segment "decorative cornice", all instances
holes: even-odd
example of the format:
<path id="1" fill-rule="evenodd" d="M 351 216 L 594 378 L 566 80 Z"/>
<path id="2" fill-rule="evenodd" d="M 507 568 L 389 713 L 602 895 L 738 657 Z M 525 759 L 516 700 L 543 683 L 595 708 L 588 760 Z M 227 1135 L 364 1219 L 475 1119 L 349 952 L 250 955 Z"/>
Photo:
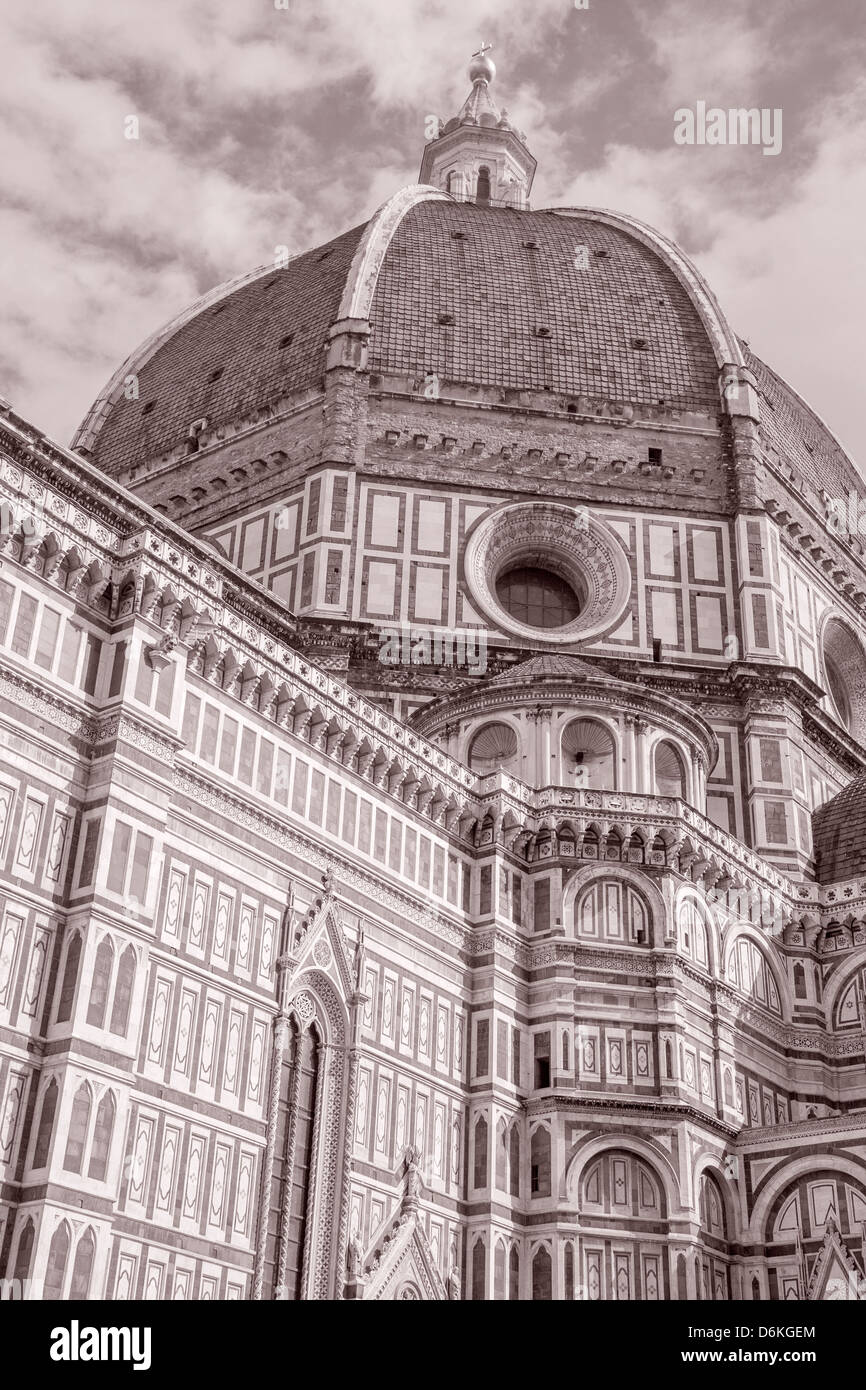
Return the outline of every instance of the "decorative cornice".
<path id="1" fill-rule="evenodd" d="M 175 737 L 156 730 L 143 722 L 121 712 L 111 715 L 95 725 L 91 734 L 90 741 L 97 745 L 116 739 L 122 740 L 130 743 L 170 766 L 174 766 L 176 755 L 184 746 L 183 741 Z"/>
<path id="2" fill-rule="evenodd" d="M 32 680 L 4 665 L 0 665 L 0 697 L 4 697 L 16 704 L 29 709 L 35 714 L 49 720 L 54 727 L 91 744 L 94 740 L 96 721 L 84 711 L 71 702 L 49 692 L 41 682 Z"/>
<path id="3" fill-rule="evenodd" d="M 745 1149 L 761 1145 L 777 1148 L 781 1142 L 796 1139 L 808 1140 L 817 1136 L 827 1137 L 835 1135 L 842 1137 L 855 1133 L 862 1141 L 866 1114 L 861 1110 L 810 1120 L 801 1120 L 769 1126 L 746 1127 L 739 1132 L 738 1147 Z"/>
<path id="4" fill-rule="evenodd" d="M 619 1113 L 628 1112 L 644 1117 L 655 1117 L 689 1119 L 730 1138 L 734 1138 L 739 1132 L 739 1128 L 722 1119 L 717 1115 L 688 1102 L 672 1100 L 659 1100 L 649 1097 L 612 1096 L 598 1093 L 580 1095 L 555 1092 L 542 1098 L 529 1100 L 525 1105 L 530 1118 L 539 1117 L 553 1109 L 558 1111 L 581 1110 L 615 1112 Z"/>

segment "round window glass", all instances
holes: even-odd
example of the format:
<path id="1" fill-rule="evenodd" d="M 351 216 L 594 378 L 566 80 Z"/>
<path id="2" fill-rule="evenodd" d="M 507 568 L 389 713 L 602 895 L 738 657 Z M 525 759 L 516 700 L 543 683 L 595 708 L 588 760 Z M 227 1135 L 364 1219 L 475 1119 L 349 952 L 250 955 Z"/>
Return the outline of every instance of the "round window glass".
<path id="1" fill-rule="evenodd" d="M 496 597 L 508 613 L 518 621 L 539 629 L 552 629 L 564 627 L 580 614 L 580 602 L 570 584 L 558 575 L 538 567 L 520 566 L 507 571 L 496 580 Z"/>

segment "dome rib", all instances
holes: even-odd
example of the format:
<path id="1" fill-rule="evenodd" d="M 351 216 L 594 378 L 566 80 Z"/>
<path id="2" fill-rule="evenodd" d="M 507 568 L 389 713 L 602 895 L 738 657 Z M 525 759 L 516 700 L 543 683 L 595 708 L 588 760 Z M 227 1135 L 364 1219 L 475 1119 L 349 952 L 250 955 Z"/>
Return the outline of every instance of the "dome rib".
<path id="1" fill-rule="evenodd" d="M 486 207 L 445 199 L 417 201 L 400 220 L 382 263 L 370 311 L 371 328 L 368 363 L 371 371 L 421 377 L 432 371 L 446 381 L 524 392 L 545 392 L 621 405 L 671 408 L 715 417 L 721 409 L 718 365 L 706 327 L 680 279 L 647 241 L 599 216 L 581 217 Z"/>
<path id="2" fill-rule="evenodd" d="M 638 239 L 664 261 L 687 293 L 700 317 L 709 338 L 719 367 L 728 364 L 743 367 L 744 359 L 739 340 L 730 325 L 709 285 L 691 261 L 675 243 L 650 226 L 632 217 L 605 209 L 558 208 L 548 210 L 559 216 L 574 216 L 586 221 L 597 221 L 620 228 Z"/>
<path id="3" fill-rule="evenodd" d="M 408 186 L 387 200 L 367 223 L 351 264 L 337 315 L 338 322 L 346 319 L 365 320 L 369 319 L 373 299 L 384 259 L 399 226 L 405 216 L 420 203 L 426 201 L 453 201 L 449 194 L 431 186 L 418 184 Z"/>

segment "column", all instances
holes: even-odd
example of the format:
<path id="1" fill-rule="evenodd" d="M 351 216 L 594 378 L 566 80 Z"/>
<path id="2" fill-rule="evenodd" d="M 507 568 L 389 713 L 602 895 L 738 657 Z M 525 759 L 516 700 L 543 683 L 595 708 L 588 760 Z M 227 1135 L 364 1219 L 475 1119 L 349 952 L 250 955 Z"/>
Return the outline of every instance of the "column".
<path id="1" fill-rule="evenodd" d="M 548 708 L 543 708 L 538 711 L 539 724 L 541 735 L 541 764 L 539 770 L 538 785 L 545 786 L 551 782 L 552 773 L 551 762 L 551 723 L 552 711 Z"/>
<path id="2" fill-rule="evenodd" d="M 262 1168 L 258 1220 L 258 1234 L 253 1289 L 253 1300 L 261 1300 L 263 1295 L 264 1274 L 270 1190 L 272 1180 L 277 1128 L 281 1075 L 288 1028 L 288 1018 L 281 1013 L 274 1019 L 274 1036 L 271 1068 L 266 1145 Z"/>

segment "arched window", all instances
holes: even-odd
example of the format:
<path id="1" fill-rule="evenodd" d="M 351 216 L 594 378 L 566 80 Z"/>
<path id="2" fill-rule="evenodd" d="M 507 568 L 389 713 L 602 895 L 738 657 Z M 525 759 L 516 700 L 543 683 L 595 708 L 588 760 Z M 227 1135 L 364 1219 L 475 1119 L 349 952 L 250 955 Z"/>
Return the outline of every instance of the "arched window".
<path id="1" fill-rule="evenodd" d="M 110 938 L 106 936 L 100 943 L 96 952 L 87 1017 L 87 1025 L 97 1028 L 103 1028 L 114 957 L 114 950 Z"/>
<path id="2" fill-rule="evenodd" d="M 521 1148 L 519 1128 L 516 1122 L 512 1127 L 510 1135 L 509 1166 L 510 1192 L 511 1196 L 520 1197 L 520 1174 Z"/>
<path id="3" fill-rule="evenodd" d="M 75 1256 L 69 1293 L 70 1300 L 85 1300 L 88 1296 L 95 1250 L 95 1238 L 92 1230 L 88 1228 L 84 1235 L 80 1239 Z"/>
<path id="4" fill-rule="evenodd" d="M 470 744 L 468 760 L 470 768 L 476 775 L 483 776 L 498 770 L 517 774 L 520 767 L 520 753 L 517 733 L 508 725 L 502 722 L 488 723 L 475 735 Z"/>
<path id="5" fill-rule="evenodd" d="M 50 1244 L 42 1295 L 44 1301 L 62 1299 L 66 1266 L 70 1243 L 69 1228 L 64 1220 L 55 1232 Z"/>
<path id="6" fill-rule="evenodd" d="M 571 722 L 563 732 L 561 744 L 562 752 L 562 774 L 564 783 L 592 790 L 616 790 L 615 747 L 612 735 L 602 723 L 589 719 L 580 719 Z"/>
<path id="7" fill-rule="evenodd" d="M 700 909 L 693 898 L 688 898 L 679 906 L 678 917 L 678 934 L 680 951 L 705 969 L 709 969 L 708 933 Z"/>
<path id="8" fill-rule="evenodd" d="M 726 1225 L 723 1199 L 716 1179 L 708 1173 L 704 1173 L 701 1182 L 699 1202 L 699 1214 L 702 1233 L 721 1240 L 726 1238 Z"/>
<path id="9" fill-rule="evenodd" d="M 288 1235 L 287 1283 L 290 1297 L 299 1297 L 303 1262 L 303 1249 L 307 1226 L 309 1205 L 309 1177 L 313 1156 L 316 1098 L 319 1081 L 320 1036 L 315 1026 L 311 1026 L 295 1036 L 294 1065 L 298 1073 L 295 1148 L 292 1180 L 295 1191 Z M 283 1112 L 286 1126 L 290 1119 L 288 1104 Z"/>
<path id="10" fill-rule="evenodd" d="M 474 1133 L 474 1155 L 473 1184 L 476 1189 L 487 1187 L 488 1152 L 488 1128 L 486 1119 L 482 1116 L 476 1122 Z"/>
<path id="11" fill-rule="evenodd" d="M 831 618 L 824 629 L 822 651 L 825 687 L 831 712 L 837 720 L 861 744 L 866 738 L 866 654 L 860 639 L 849 626 L 838 618 Z"/>
<path id="12" fill-rule="evenodd" d="M 651 946 L 650 916 L 648 907 L 642 896 L 624 881 L 600 879 L 591 883 L 578 898 L 575 909 L 575 923 L 576 935 L 580 939 L 624 945 Z"/>
<path id="13" fill-rule="evenodd" d="M 33 1220 L 29 1217 L 19 1238 L 14 1269 L 14 1279 L 22 1282 L 29 1277 L 35 1233 Z"/>
<path id="14" fill-rule="evenodd" d="M 506 1300 L 506 1250 L 504 1241 L 501 1237 L 496 1243 L 494 1255 L 494 1300 Z"/>
<path id="15" fill-rule="evenodd" d="M 66 1022 L 71 1018 L 75 994 L 81 950 L 81 936 L 76 932 L 69 943 L 57 1015 L 57 1022 Z"/>
<path id="16" fill-rule="evenodd" d="M 633 1217 L 657 1219 L 666 1215 L 661 1185 L 649 1166 L 633 1155 L 617 1151 L 605 1153 L 589 1166 L 582 1181 L 582 1201 L 584 1205 L 627 1220 Z"/>
<path id="17" fill-rule="evenodd" d="M 77 1173 L 81 1172 L 92 1102 L 92 1098 L 89 1086 L 84 1082 L 79 1088 L 74 1098 L 63 1165 L 64 1170 Z"/>
<path id="18" fill-rule="evenodd" d="M 551 1196 L 551 1147 L 550 1132 L 543 1126 L 539 1126 L 532 1134 L 530 1144 L 531 1179 L 530 1188 L 532 1197 L 542 1197 Z"/>
<path id="19" fill-rule="evenodd" d="M 479 204 L 489 203 L 491 195 L 491 187 L 490 172 L 488 166 L 481 166 L 478 171 L 477 190 L 476 199 Z"/>
<path id="20" fill-rule="evenodd" d="M 290 1022 L 290 1033 L 282 1069 L 277 1114 L 276 1137 L 277 1153 L 291 1152 L 291 1170 L 276 1164 L 272 1177 L 265 1241 L 265 1297 L 281 1296 L 293 1302 L 301 1297 L 305 1271 L 305 1255 L 314 1155 L 313 1139 L 322 1078 L 320 1074 L 321 1037 L 316 1021 L 304 1027 L 293 1012 Z M 278 1284 L 284 1290 L 277 1295 Z"/>
<path id="21" fill-rule="evenodd" d="M 497 1123 L 496 1144 L 496 1187 L 502 1191 L 507 1191 L 507 1144 L 506 1123 L 503 1117 Z"/>
<path id="22" fill-rule="evenodd" d="M 728 981 L 755 1002 L 777 1015 L 782 1013 L 779 993 L 775 979 L 764 956 L 757 946 L 746 937 L 741 936 L 732 945 L 728 956 L 727 975 Z"/>
<path id="23" fill-rule="evenodd" d="M 449 171 L 446 180 L 446 191 L 451 194 L 455 194 L 457 190 L 457 180 L 458 176 L 456 171 Z"/>
<path id="24" fill-rule="evenodd" d="M 794 966 L 794 976 L 795 996 L 799 999 L 805 998 L 807 993 L 806 988 L 806 982 L 804 966 L 801 962 L 796 962 Z"/>
<path id="25" fill-rule="evenodd" d="M 98 1107 L 94 1128 L 88 1172 L 90 1178 L 99 1181 L 105 1180 L 115 1116 L 115 1104 L 112 1091 L 108 1091 L 102 1098 Z"/>
<path id="26" fill-rule="evenodd" d="M 656 792 L 660 795 L 685 799 L 687 786 L 685 768 L 681 755 L 671 742 L 663 740 L 656 745 L 654 753 L 654 772 Z"/>
<path id="27" fill-rule="evenodd" d="M 58 1089 L 56 1081 L 52 1078 L 44 1092 L 33 1161 L 33 1169 L 43 1168 L 47 1165 L 58 1096 Z"/>
<path id="28" fill-rule="evenodd" d="M 110 1024 L 111 1033 L 120 1036 L 126 1036 L 136 964 L 135 950 L 130 944 L 121 956 L 118 968 Z"/>
<path id="29" fill-rule="evenodd" d="M 532 1300 L 537 1301 L 548 1301 L 552 1299 L 552 1264 L 549 1250 L 545 1247 L 540 1247 L 532 1258 Z"/>
<path id="30" fill-rule="evenodd" d="M 477 1301 L 484 1301 L 485 1297 L 486 1269 L 486 1250 L 482 1239 L 478 1237 L 473 1248 L 472 1259 L 472 1300 Z"/>
<path id="31" fill-rule="evenodd" d="M 511 1248 L 509 1260 L 509 1300 L 519 1301 L 520 1289 L 520 1260 L 518 1247 L 514 1244 Z"/>

